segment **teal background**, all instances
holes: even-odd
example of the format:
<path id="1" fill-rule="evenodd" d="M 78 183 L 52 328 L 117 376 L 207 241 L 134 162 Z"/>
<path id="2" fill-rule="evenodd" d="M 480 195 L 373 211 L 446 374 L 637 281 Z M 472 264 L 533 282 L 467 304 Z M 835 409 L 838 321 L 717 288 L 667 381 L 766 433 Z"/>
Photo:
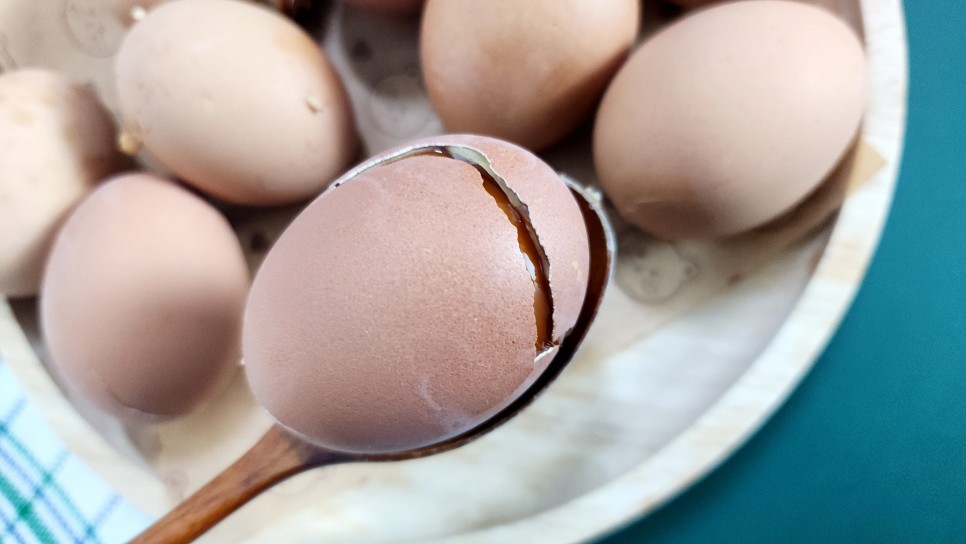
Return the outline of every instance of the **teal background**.
<path id="1" fill-rule="evenodd" d="M 601 543 L 794 543 L 801 542 L 900 543 L 966 542 L 966 0 L 906 0 L 905 5 L 910 46 L 910 96 L 906 144 L 895 201 L 877 253 L 855 301 L 835 337 L 797 391 L 761 432 L 718 470 L 665 507 Z"/>

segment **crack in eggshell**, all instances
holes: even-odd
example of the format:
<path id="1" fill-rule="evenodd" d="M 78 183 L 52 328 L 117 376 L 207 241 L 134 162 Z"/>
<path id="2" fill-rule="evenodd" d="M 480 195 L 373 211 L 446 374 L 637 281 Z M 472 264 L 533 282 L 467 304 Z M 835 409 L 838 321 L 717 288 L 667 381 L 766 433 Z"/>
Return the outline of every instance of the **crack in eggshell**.
<path id="1" fill-rule="evenodd" d="M 548 354 L 555 353 L 563 335 L 556 331 L 554 319 L 554 299 L 550 281 L 550 262 L 545 248 L 532 222 L 528 206 L 509 185 L 503 176 L 498 173 L 484 152 L 468 145 L 452 144 L 425 144 L 402 149 L 379 160 L 365 163 L 349 171 L 340 179 L 332 184 L 333 190 L 366 171 L 373 168 L 394 163 L 414 156 L 431 155 L 467 163 L 480 169 L 495 182 L 513 209 L 521 218 L 526 231 L 536 251 L 542 272 L 529 271 L 535 290 L 541 290 L 545 295 L 548 313 L 548 338 L 544 345 L 537 347 L 535 361 L 536 365 Z M 521 247 L 521 253 L 525 261 L 530 258 Z M 481 181 L 485 181 L 481 172 Z"/>
<path id="2" fill-rule="evenodd" d="M 553 338 L 554 324 L 553 316 L 554 310 L 552 293 L 549 280 L 550 263 L 543 245 L 530 217 L 529 209 L 516 192 L 511 189 L 505 179 L 497 173 L 490 162 L 482 152 L 468 147 L 456 146 L 445 146 L 446 151 L 450 153 L 454 159 L 466 162 L 483 170 L 498 187 L 506 198 L 509 204 L 522 220 L 523 226 L 540 262 L 527 265 L 536 291 L 543 294 L 546 301 L 548 336 L 547 342 L 537 346 L 537 360 L 542 355 L 560 343 L 560 338 Z M 526 262 L 530 264 L 530 255 L 521 246 L 521 254 Z M 537 270 L 531 270 L 532 265 Z M 535 299 L 535 311 L 537 303 Z"/>

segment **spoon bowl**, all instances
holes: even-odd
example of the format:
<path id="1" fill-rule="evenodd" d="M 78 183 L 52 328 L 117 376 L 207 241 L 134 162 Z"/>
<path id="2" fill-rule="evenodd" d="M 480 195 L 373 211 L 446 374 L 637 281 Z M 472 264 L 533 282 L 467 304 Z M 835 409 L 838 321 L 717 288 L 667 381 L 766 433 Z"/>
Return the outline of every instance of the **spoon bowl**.
<path id="1" fill-rule="evenodd" d="M 584 218 L 588 233 L 590 256 L 588 284 L 583 306 L 574 328 L 561 342 L 558 353 L 529 389 L 496 415 L 460 435 L 428 446 L 398 452 L 366 454 L 344 452 L 317 446 L 276 424 L 243 456 L 133 540 L 134 544 L 159 543 L 173 544 L 192 541 L 262 492 L 293 475 L 318 467 L 350 462 L 371 462 L 398 461 L 424 457 L 448 451 L 466 444 L 499 427 L 527 406 L 556 379 L 573 358 L 595 318 L 612 275 L 616 243 L 613 230 L 596 192 L 565 176 L 561 176 L 572 192 Z"/>

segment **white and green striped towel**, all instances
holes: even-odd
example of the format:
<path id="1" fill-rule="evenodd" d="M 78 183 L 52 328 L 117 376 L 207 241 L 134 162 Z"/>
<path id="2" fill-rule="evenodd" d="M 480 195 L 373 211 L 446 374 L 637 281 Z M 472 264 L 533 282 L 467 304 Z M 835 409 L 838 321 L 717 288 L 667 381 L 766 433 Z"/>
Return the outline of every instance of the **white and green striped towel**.
<path id="1" fill-rule="evenodd" d="M 38 409 L 27 399 L 21 386 L 0 357 L 0 543 L 5 544 L 99 544 L 112 544 L 125 542 L 148 525 L 152 519 L 115 492 L 77 457 L 73 455 L 44 421 Z"/>

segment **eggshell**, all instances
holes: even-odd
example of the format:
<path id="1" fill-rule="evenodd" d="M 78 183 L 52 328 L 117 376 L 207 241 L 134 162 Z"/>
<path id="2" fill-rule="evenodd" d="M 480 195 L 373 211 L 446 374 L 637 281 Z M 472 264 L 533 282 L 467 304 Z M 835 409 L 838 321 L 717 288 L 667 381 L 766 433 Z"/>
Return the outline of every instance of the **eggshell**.
<path id="1" fill-rule="evenodd" d="M 376 166 L 389 153 L 358 168 L 307 207 L 278 240 L 261 267 L 247 304 L 244 337 L 245 370 L 257 399 L 282 424 L 319 445 L 344 451 L 363 452 L 403 451 L 443 441 L 481 424 L 515 400 L 545 369 L 553 355 L 535 360 L 534 283 L 521 257 L 517 231 L 483 187 L 481 175 L 467 163 L 439 157 L 411 156 Z M 572 235 L 574 262 L 555 263 L 554 239 L 538 230 L 553 271 L 578 266 L 582 284 L 571 287 L 582 296 L 586 289 L 588 242 L 583 220 L 571 195 L 556 220 Z M 526 158 L 496 158 L 517 173 L 540 171 Z M 556 202 L 555 189 L 542 201 L 528 204 L 531 214 Z M 554 317 L 569 318 L 568 298 L 564 297 L 564 310 L 555 307 Z M 538 179 L 514 184 L 522 190 L 543 183 Z M 557 323 L 565 331 L 573 327 L 575 319 Z M 555 305 L 559 288 L 551 284 Z"/>
<path id="2" fill-rule="evenodd" d="M 0 76 L 0 294 L 8 296 L 34 295 L 39 287 L 43 266 L 56 230 L 65 214 L 103 177 L 123 167 L 126 161 L 114 150 L 115 129 L 109 115 L 96 98 L 92 89 L 49 71 L 30 69 L 9 72 Z"/>
<path id="3" fill-rule="evenodd" d="M 429 0 L 424 10 L 421 33 L 421 62 L 429 98 L 448 131 L 478 133 L 502 138 L 536 150 L 547 147 L 573 130 L 589 113 L 612 76 L 622 62 L 638 31 L 640 15 L 640 0 L 610 0 L 606 2 L 589 2 L 582 0 L 493 0 L 485 2 L 474 0 Z"/>
<path id="4" fill-rule="evenodd" d="M 240 359 L 240 334 L 244 303 L 249 283 L 247 270 L 241 248 L 227 222 L 213 207 L 174 183 L 146 174 L 127 174 L 106 182 L 77 207 L 57 237 L 46 271 L 41 300 L 41 326 L 55 369 L 65 382 L 101 408 L 123 418 L 179 416 L 197 407 L 217 389 Z"/>
<path id="5" fill-rule="evenodd" d="M 796 2 L 776 0 L 750 0 L 706 8 L 674 23 L 644 43 L 630 58 L 604 96 L 595 125 L 594 158 L 601 185 L 623 217 L 655 236 L 669 239 L 727 236 L 761 225 L 799 203 L 832 170 L 856 136 L 863 111 L 867 84 L 863 47 L 856 35 L 840 20 L 822 9 Z"/>
<path id="6" fill-rule="evenodd" d="M 317 195 L 352 160 L 357 144 L 350 107 L 340 80 L 317 44 L 294 23 L 267 8 L 234 0 L 181 0 L 157 7 L 129 32 L 116 59 L 117 84 L 125 132 L 132 148 L 141 143 L 163 166 L 203 191 L 230 202 L 262 205 L 292 202 Z"/>

